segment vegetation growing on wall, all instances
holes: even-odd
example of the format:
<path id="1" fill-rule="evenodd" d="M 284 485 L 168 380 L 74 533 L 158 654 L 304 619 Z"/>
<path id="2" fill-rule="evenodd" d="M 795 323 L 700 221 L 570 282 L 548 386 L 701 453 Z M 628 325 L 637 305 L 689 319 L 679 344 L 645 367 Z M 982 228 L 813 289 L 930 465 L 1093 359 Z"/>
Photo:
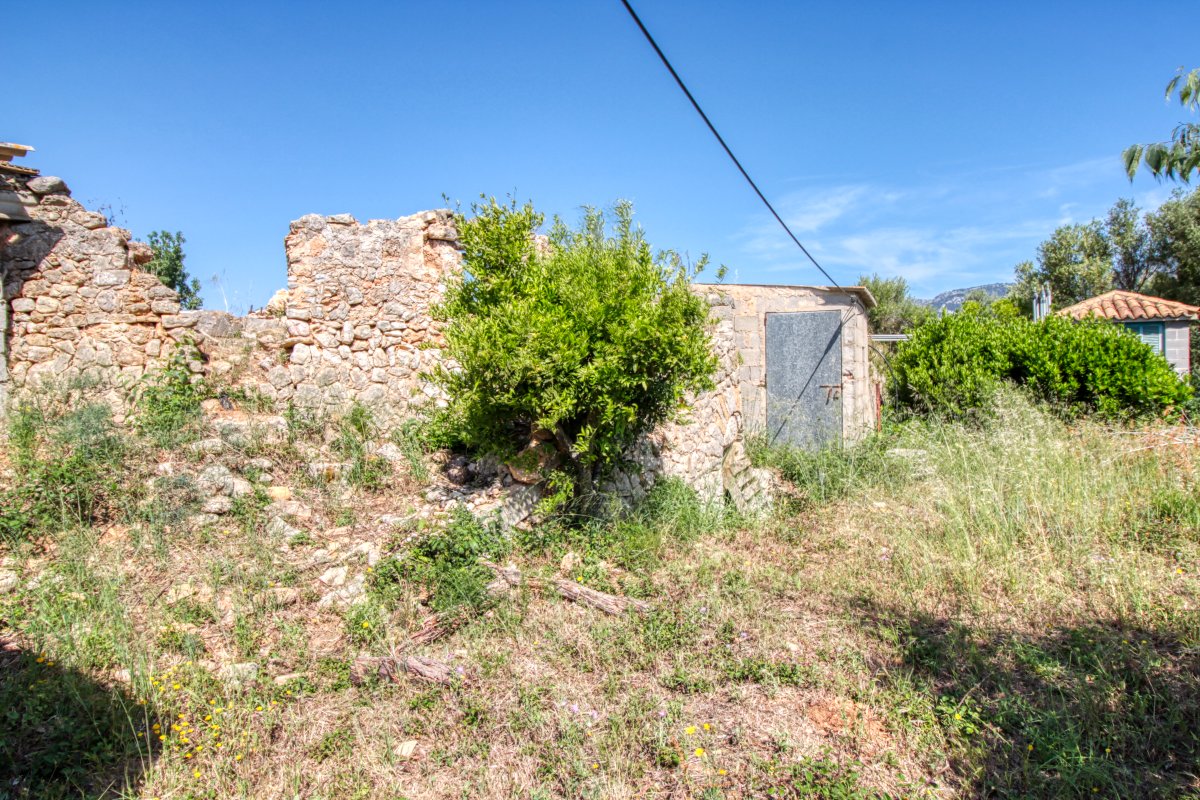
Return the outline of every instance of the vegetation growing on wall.
<path id="1" fill-rule="evenodd" d="M 501 204 L 492 199 L 472 206 L 473 217 L 457 219 L 463 254 L 462 273 L 451 282 L 438 316 L 445 321 L 446 351 L 457 367 L 439 367 L 433 376 L 450 395 L 450 415 L 459 420 L 464 441 L 480 450 L 511 456 L 539 436 L 561 464 L 555 482 L 586 504 L 592 502 L 595 478 L 615 465 L 637 435 L 677 413 L 687 392 L 708 388 L 716 365 L 705 329 L 709 307 L 689 290 L 690 281 L 705 266 L 705 258 L 690 266 L 676 252 L 653 253 L 641 230 L 634 225 L 632 205 L 619 202 L 610 214 L 588 208 L 579 227 L 572 229 L 556 218 L 544 247 L 535 237 L 544 218 L 529 205 Z"/>

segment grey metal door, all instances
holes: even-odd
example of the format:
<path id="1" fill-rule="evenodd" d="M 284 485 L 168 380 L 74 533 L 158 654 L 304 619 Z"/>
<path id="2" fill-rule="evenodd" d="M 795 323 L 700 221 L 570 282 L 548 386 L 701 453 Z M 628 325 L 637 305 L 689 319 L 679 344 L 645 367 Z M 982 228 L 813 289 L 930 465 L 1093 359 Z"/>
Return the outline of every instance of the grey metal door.
<path id="1" fill-rule="evenodd" d="M 842 440 L 842 382 L 841 313 L 833 311 L 820 312 L 766 313 L 766 377 L 768 438 L 775 444 L 788 444 L 808 450 L 818 450 L 831 445 L 840 445 Z"/>

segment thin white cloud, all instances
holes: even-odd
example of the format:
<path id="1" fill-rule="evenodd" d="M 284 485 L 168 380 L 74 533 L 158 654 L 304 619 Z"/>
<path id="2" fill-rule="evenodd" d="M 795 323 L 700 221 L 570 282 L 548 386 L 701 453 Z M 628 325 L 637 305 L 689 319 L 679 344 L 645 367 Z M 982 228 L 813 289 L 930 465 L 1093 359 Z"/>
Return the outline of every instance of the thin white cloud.
<path id="1" fill-rule="evenodd" d="M 1027 166 L 981 172 L 977 169 L 938 176 L 935 180 L 902 187 L 862 183 L 806 188 L 785 196 L 777 203 L 789 224 L 816 258 L 840 280 L 852 280 L 862 273 L 905 276 L 918 294 L 931 294 L 949 288 L 1011 279 L 1013 266 L 1034 256 L 1038 245 L 1058 226 L 1102 215 L 1107 207 L 1096 202 L 1118 188 L 1107 204 L 1120 197 L 1119 160 L 1104 156 L 1054 168 Z M 740 276 L 800 274 L 814 283 L 819 278 L 772 219 L 759 215 L 733 236 Z M 1144 209 L 1154 208 L 1169 196 L 1170 189 L 1157 187 L 1134 195 Z"/>

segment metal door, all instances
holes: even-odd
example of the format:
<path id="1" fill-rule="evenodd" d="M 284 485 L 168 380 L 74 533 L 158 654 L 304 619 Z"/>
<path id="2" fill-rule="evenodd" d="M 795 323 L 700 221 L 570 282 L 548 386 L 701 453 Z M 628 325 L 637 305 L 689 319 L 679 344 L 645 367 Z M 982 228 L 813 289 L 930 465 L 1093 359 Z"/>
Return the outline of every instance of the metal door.
<path id="1" fill-rule="evenodd" d="M 766 313 L 766 377 L 768 437 L 773 444 L 790 445 L 809 450 L 817 450 L 842 443 L 842 381 L 841 312 L 818 312 Z"/>

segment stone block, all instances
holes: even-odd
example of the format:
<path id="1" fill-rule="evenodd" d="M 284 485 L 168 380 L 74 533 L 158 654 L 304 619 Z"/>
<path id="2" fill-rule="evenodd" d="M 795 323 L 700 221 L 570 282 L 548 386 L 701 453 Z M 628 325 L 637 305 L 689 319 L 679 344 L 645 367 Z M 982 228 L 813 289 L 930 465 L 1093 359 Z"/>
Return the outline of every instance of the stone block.
<path id="1" fill-rule="evenodd" d="M 39 176 L 30 180 L 27 185 L 28 190 L 39 196 L 50 195 L 70 195 L 70 191 L 62 178 L 50 176 Z"/>
<path id="2" fill-rule="evenodd" d="M 93 282 L 98 286 L 123 286 L 129 283 L 130 275 L 130 270 L 105 270 L 97 273 Z"/>
<path id="3" fill-rule="evenodd" d="M 166 315 L 162 316 L 161 320 L 163 327 L 167 329 L 188 328 L 194 327 L 198 321 L 196 317 L 182 314 L 176 315 Z"/>

